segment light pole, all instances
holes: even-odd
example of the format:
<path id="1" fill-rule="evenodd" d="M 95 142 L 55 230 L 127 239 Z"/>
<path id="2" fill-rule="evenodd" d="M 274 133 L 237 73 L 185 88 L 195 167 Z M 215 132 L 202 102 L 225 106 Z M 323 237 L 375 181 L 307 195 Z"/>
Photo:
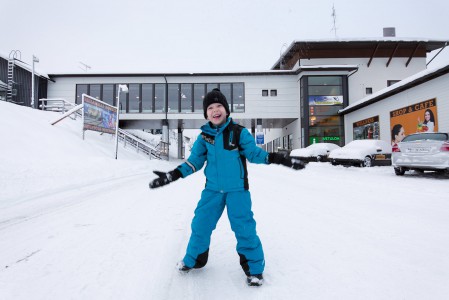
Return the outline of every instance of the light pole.
<path id="1" fill-rule="evenodd" d="M 39 59 L 35 56 L 33 54 L 32 69 L 31 87 L 31 107 L 34 107 L 34 75 L 35 77 L 34 73 L 35 63 L 38 63 L 39 61 Z"/>
<path id="2" fill-rule="evenodd" d="M 119 84 L 118 88 L 117 105 L 116 124 L 116 144 L 115 159 L 117 159 L 118 151 L 118 137 L 119 131 L 118 133 L 119 127 L 119 119 L 120 101 L 120 96 L 121 92 L 125 92 L 126 93 L 128 92 L 128 88 L 127 85 L 123 84 Z"/>
<path id="3" fill-rule="evenodd" d="M 287 48 L 287 44 L 285 43 L 281 46 L 280 53 L 280 70 L 283 70 L 284 68 L 284 56 L 282 51 L 284 47 Z"/>

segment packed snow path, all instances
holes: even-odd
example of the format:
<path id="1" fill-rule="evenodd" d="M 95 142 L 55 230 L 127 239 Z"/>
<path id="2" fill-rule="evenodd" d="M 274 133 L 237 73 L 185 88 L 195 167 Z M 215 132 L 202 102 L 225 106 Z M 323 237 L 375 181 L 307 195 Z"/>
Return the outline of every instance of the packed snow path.
<path id="1" fill-rule="evenodd" d="M 149 174 L 139 174 L 70 189 L 64 192 L 39 196 L 3 210 L 1 214 L 0 231 L 1 248 L 0 297 L 4 299 L 296 299 L 442 299 L 448 294 L 449 264 L 447 253 L 449 237 L 448 202 L 443 195 L 448 179 L 434 175 L 396 177 L 390 168 L 381 167 L 368 169 L 333 167 L 328 164 L 311 163 L 306 170 L 296 172 L 276 166 L 250 166 L 250 181 L 258 229 L 266 254 L 266 284 L 258 289 L 246 287 L 235 249 L 235 240 L 225 213 L 213 235 L 209 264 L 203 269 L 182 276 L 174 270 L 175 263 L 182 257 L 190 233 L 189 224 L 205 178 L 199 173 L 161 189 L 152 191 L 148 189 Z"/>
<path id="2" fill-rule="evenodd" d="M 79 121 L 62 122 L 56 127 L 48 124 L 58 115 L 0 102 L 0 134 L 6 143 L 0 147 L 0 299 L 10 300 L 111 299 L 322 299 L 420 299 L 444 300 L 449 294 L 449 202 L 447 194 L 449 177 L 430 173 L 395 176 L 392 167 L 354 168 L 334 167 L 327 163 L 310 163 L 305 170 L 294 171 L 281 166 L 249 165 L 249 181 L 258 232 L 263 243 L 266 261 L 265 284 L 260 288 L 247 288 L 235 249 L 235 240 L 225 212 L 213 234 L 209 261 L 206 267 L 183 276 L 175 271 L 176 262 L 183 257 L 190 233 L 190 223 L 205 180 L 202 171 L 160 189 L 150 190 L 147 183 L 154 178 L 152 170 L 168 171 L 176 167 L 179 161 L 166 162 L 147 159 L 131 150 L 119 148 L 119 159 L 115 161 L 113 139 L 109 136 L 86 132 L 86 139 L 82 141 Z"/>

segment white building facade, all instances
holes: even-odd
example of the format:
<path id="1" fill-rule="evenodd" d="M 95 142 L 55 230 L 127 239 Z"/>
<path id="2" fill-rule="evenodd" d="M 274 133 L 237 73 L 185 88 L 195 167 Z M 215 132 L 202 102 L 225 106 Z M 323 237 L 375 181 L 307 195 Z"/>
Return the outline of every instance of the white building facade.
<path id="1" fill-rule="evenodd" d="M 318 142 L 332 142 L 341 146 L 354 139 L 353 126 L 354 120 L 379 115 L 379 122 L 386 117 L 382 114 L 366 111 L 338 114 L 360 100 L 406 78 L 426 69 L 426 54 L 443 47 L 447 41 L 405 40 L 394 38 L 386 38 L 376 40 L 320 41 L 294 41 L 271 70 L 262 72 L 151 74 L 48 74 L 53 81 L 48 83 L 48 98 L 62 98 L 80 104 L 81 93 L 85 93 L 116 106 L 118 84 L 128 84 L 129 93 L 120 97 L 120 127 L 136 129 L 160 129 L 165 122 L 171 130 L 196 129 L 205 123 L 201 99 L 209 91 L 216 87 L 220 88 L 227 98 L 231 108 L 231 115 L 236 121 L 245 126 L 256 136 L 256 132 L 263 132 L 263 139 L 257 141 L 268 151 L 299 148 Z M 387 140 L 387 130 L 382 127 L 375 137 Z M 380 103 L 370 109 L 384 109 Z"/>

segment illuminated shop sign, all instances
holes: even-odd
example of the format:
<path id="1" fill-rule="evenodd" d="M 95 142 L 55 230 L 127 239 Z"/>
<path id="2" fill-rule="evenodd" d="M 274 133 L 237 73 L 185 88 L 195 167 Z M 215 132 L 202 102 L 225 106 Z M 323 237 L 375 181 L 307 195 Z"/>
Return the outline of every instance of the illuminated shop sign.
<path id="1" fill-rule="evenodd" d="M 375 116 L 356 122 L 353 123 L 353 139 L 355 140 L 370 139 L 380 139 L 379 132 L 379 116 Z"/>

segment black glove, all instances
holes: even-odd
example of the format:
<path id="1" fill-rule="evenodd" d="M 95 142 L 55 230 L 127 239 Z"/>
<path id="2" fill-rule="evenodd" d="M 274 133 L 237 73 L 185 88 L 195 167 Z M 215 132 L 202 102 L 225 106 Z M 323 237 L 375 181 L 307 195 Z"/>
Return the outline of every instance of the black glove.
<path id="1" fill-rule="evenodd" d="M 278 153 L 269 153 L 268 157 L 268 161 L 269 163 L 280 164 L 294 169 L 297 170 L 305 168 L 305 163 L 299 159 L 293 158 L 287 155 L 282 154 Z"/>
<path id="2" fill-rule="evenodd" d="M 174 170 L 166 173 L 164 172 L 157 171 L 153 171 L 153 173 L 157 175 L 158 177 L 149 183 L 149 187 L 152 189 L 160 187 L 168 184 L 182 177 L 182 176 L 181 172 L 177 169 Z"/>

